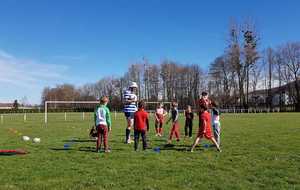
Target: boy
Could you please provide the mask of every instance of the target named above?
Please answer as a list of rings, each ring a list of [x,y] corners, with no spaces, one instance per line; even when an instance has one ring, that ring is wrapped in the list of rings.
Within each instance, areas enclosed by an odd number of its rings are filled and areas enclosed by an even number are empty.
[[[204,136],[207,139],[212,141],[216,147],[219,152],[221,152],[221,150],[218,144],[212,134],[211,129],[211,116],[206,105],[204,104],[203,103],[200,107],[201,114],[200,119],[201,120],[199,123],[199,128],[198,132],[197,137],[195,140],[194,144],[192,146],[191,151],[192,153],[195,147],[200,141]]]
[[[219,145],[220,147],[220,133],[221,129],[220,118],[220,112],[217,108],[218,106],[217,102],[213,101],[212,102],[212,117],[213,125],[214,137],[216,140],[216,141]]]
[[[202,92],[201,95],[201,97],[198,101],[198,108],[199,122],[201,122],[201,118],[200,120],[201,114],[200,108],[203,104],[204,105],[209,109],[211,106],[211,102],[209,98],[208,97],[208,93],[206,92]],[[201,124],[202,123],[199,123],[199,127]]]
[[[194,115],[193,113],[190,105],[188,105],[186,110],[185,111],[185,137],[189,137],[192,138],[192,134],[193,122]]]
[[[164,118],[167,114],[163,107],[163,105],[164,104],[160,103],[156,110],[155,115],[155,126],[156,136],[160,136],[161,138],[162,134],[162,129]]]
[[[202,92],[201,97],[198,102],[198,106],[200,107],[202,105],[206,105],[209,109],[211,105],[211,102],[209,98],[208,97],[208,93],[206,92]]]
[[[100,152],[99,147],[101,147],[102,141],[103,141],[106,154],[107,153],[111,151],[108,148],[108,132],[111,131],[111,121],[110,112],[107,106],[107,104],[109,101],[108,97],[104,96],[100,98],[100,105],[96,107],[94,115],[95,119],[95,124],[97,131],[97,137],[96,152]]]
[[[139,111],[135,112],[134,119],[134,150],[137,151],[140,135],[141,135],[143,143],[143,149],[144,151],[147,147],[146,136],[146,130],[149,131],[149,125],[148,114],[144,109],[145,106],[144,101],[140,101],[138,104],[138,110]]]
[[[179,140],[180,142],[179,124],[178,119],[179,115],[177,107],[178,107],[178,106],[177,102],[173,101],[172,104],[171,116],[167,122],[167,125],[171,119],[172,121],[172,127],[170,132],[169,141],[168,139],[168,144],[171,144],[172,139],[173,135],[175,135],[178,142]]]

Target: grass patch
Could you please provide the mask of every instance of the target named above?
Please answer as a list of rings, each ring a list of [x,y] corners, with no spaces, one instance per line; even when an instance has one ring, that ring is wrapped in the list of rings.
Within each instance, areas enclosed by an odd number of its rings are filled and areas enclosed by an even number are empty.
[[[91,114],[86,114],[86,120],[82,121],[81,114],[69,114],[67,120],[64,122],[64,114],[54,114],[49,115],[49,123],[47,127],[43,126],[43,114],[28,114],[26,123],[22,119],[22,115],[13,117],[5,118],[4,123],[0,125],[0,149],[7,149],[24,148],[31,153],[21,156],[0,156],[0,189],[115,189],[143,189],[147,190],[164,189],[260,189],[300,189],[300,113],[248,114],[223,114],[221,120],[222,124],[221,139],[223,152],[219,153],[213,148],[203,148],[209,141],[203,141],[193,154],[189,152],[193,139],[183,140],[171,147],[164,147],[170,126],[165,126],[164,137],[154,137],[154,125],[152,121],[149,137],[151,149],[142,152],[140,142],[140,151],[135,152],[132,145],[123,144],[126,123],[122,114],[118,114],[113,120],[112,133],[109,137],[109,143],[112,149],[111,154],[94,153],[95,143],[88,138],[88,131],[92,123]],[[22,141],[20,136],[10,131],[10,127],[29,137],[41,137],[41,143],[37,144]],[[69,150],[64,150],[64,144],[75,138],[75,143],[71,144]],[[180,119],[182,138],[184,133],[183,118]],[[161,147],[160,153],[154,152],[153,147]],[[194,124],[194,136],[197,131],[198,120]]]

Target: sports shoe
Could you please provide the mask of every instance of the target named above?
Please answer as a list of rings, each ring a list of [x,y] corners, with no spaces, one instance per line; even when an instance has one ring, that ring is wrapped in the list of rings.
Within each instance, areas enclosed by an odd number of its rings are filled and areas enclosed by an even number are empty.
[[[108,149],[104,151],[106,152],[104,153],[110,153],[112,151]]]

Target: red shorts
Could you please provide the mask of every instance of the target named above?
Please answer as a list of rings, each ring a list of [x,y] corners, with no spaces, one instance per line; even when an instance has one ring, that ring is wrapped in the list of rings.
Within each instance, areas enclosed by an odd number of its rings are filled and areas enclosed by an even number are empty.
[[[205,134],[204,131],[203,127],[199,127],[199,128],[198,132],[197,137],[203,138],[204,137],[207,139],[211,139],[213,137],[212,132],[210,128],[206,128]]]
[[[163,124],[164,120],[165,119],[160,119],[158,121],[156,120],[154,121],[158,124]]]

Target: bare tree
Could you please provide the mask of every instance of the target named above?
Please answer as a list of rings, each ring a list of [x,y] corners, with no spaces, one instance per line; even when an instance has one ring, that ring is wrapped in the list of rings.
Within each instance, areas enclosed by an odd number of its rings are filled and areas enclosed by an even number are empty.
[[[285,68],[283,69],[285,80],[288,82],[292,82],[293,86],[294,87],[290,90],[290,94],[294,102],[296,107],[296,111],[300,111],[300,84],[299,80],[300,74],[300,42],[296,42],[292,43],[288,43],[281,47],[281,56],[282,66]]]

